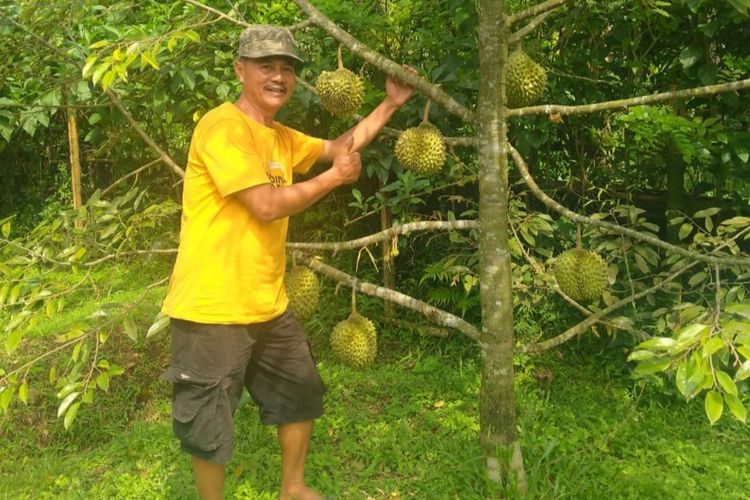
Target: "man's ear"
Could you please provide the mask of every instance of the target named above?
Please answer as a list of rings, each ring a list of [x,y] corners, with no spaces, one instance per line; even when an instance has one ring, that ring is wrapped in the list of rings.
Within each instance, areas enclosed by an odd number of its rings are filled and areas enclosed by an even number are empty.
[[[234,63],[234,68],[235,74],[240,82],[244,84],[243,70],[244,68],[241,60],[237,59]]]

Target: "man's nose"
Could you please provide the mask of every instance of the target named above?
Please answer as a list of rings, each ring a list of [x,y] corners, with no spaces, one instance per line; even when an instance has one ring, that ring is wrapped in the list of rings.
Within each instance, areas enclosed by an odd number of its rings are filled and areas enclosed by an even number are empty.
[[[271,78],[274,80],[279,81],[283,80],[283,69],[281,68],[277,68],[272,71]]]

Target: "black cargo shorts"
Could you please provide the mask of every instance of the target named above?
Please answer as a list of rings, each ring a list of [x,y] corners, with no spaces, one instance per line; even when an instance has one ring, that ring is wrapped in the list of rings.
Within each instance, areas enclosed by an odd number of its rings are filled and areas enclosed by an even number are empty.
[[[172,346],[171,365],[160,377],[173,384],[172,413],[174,434],[180,440],[183,451],[202,459],[219,463],[227,463],[232,456],[233,438],[232,419],[244,386],[258,406],[262,423],[271,425],[307,421],[320,417],[323,411],[323,398],[326,388],[317,370],[308,339],[292,312],[288,310],[279,317],[266,322],[248,325],[222,325],[197,323],[173,318],[171,322]]]

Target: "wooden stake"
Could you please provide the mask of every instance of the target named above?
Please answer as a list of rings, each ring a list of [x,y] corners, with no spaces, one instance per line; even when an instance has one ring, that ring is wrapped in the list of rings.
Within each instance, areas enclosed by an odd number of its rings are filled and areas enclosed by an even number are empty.
[[[71,176],[72,187],[73,209],[78,210],[82,205],[81,178],[81,171],[78,132],[75,111],[73,107],[67,107],[68,134],[69,144]],[[84,221],[77,217],[74,222],[75,228],[80,229],[84,226]]]

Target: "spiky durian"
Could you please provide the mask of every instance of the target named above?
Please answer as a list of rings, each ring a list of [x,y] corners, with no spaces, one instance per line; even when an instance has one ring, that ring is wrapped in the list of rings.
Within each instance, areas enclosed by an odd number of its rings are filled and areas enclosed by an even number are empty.
[[[574,248],[561,254],[556,258],[553,268],[554,275],[561,290],[575,300],[589,301],[598,298],[604,291],[608,282],[608,267],[605,261],[595,252],[578,248]]]
[[[319,76],[315,85],[322,104],[330,113],[336,116],[347,116],[356,112],[362,104],[364,99],[364,83],[360,77],[346,68],[342,67],[334,71],[323,71]]]
[[[546,90],[547,80],[547,71],[530,57],[521,49],[512,52],[509,56],[507,70],[507,105],[511,108],[523,107],[532,104],[538,100]]]
[[[360,368],[374,363],[377,352],[377,335],[375,326],[369,319],[354,311],[348,318],[335,325],[330,337],[331,346],[335,356],[344,363],[355,368]]]
[[[418,126],[407,129],[400,134],[395,146],[395,155],[399,162],[407,169],[419,174],[427,176],[433,175],[441,169],[445,162],[446,156],[446,149],[444,140],[439,130],[428,122],[423,122]]]
[[[304,321],[310,317],[317,308],[320,294],[320,283],[317,276],[310,268],[303,266],[294,266],[285,275],[285,286],[290,306],[294,312],[299,321]]]

